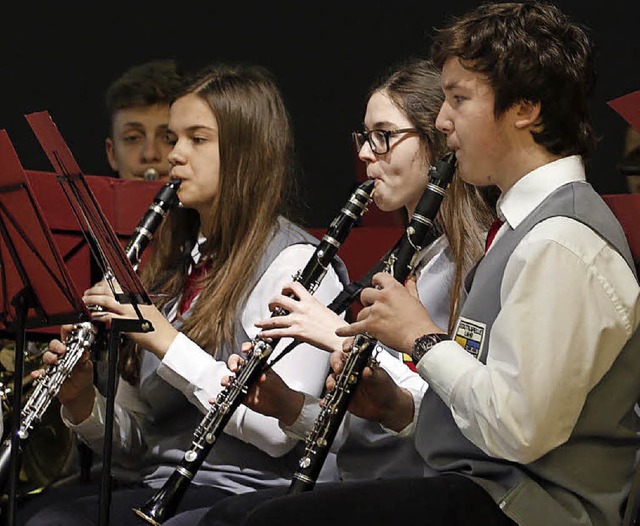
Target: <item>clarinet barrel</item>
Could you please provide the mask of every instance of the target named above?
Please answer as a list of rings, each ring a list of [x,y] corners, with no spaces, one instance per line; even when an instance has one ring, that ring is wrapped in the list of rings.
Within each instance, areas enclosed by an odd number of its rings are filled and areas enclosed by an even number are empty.
[[[229,385],[220,392],[209,410],[194,432],[192,442],[175,470],[160,490],[141,506],[132,509],[139,517],[156,526],[173,516],[189,485],[234,413],[252,386],[259,378],[267,365],[267,361],[280,339],[265,339],[257,337],[252,342],[252,348]],[[352,193],[348,201],[331,223],[307,265],[293,278],[312,293],[317,289],[335,255],[356,222],[365,212],[373,194],[373,180],[367,180]],[[276,309],[271,315],[275,316],[286,314],[282,309]]]
[[[348,407],[350,401],[361,378],[362,372],[368,363],[377,344],[377,340],[365,334],[359,334],[355,338],[343,369],[337,377],[334,389],[325,396],[321,410],[306,439],[304,452],[299,461],[297,470],[288,489],[288,494],[299,494],[313,488],[328,454]],[[402,238],[394,250],[386,256],[384,271],[389,273],[400,282],[404,282],[414,270],[420,250],[434,239],[434,222],[447,188],[455,171],[456,156],[451,152],[433,165],[430,170],[430,180],[414,212]]]

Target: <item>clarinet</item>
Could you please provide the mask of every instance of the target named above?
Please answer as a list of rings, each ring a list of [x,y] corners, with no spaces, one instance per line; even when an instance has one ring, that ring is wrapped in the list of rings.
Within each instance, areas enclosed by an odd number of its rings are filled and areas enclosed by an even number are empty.
[[[361,378],[362,372],[369,362],[378,341],[367,334],[357,334],[343,369],[337,376],[334,389],[325,395],[320,412],[306,438],[304,452],[298,463],[298,468],[288,489],[288,494],[299,494],[313,488],[347,410],[350,401]],[[417,206],[400,244],[387,258],[385,272],[389,273],[400,282],[404,282],[412,273],[417,263],[417,257],[422,247],[430,240],[434,221],[447,188],[453,176],[456,160],[453,151],[430,167],[430,180]]]
[[[389,258],[393,258],[404,238],[404,233],[392,248],[388,250],[376,264],[368,270],[366,274],[359,279],[348,283],[341,292],[336,295],[326,307],[334,313],[340,314],[344,313],[359,297],[363,289],[372,285],[372,279],[375,274],[379,272],[387,271]],[[303,343],[302,340],[294,339],[287,345],[282,354],[278,356],[278,359],[295,348],[299,344]],[[435,229],[431,229],[427,238],[421,245],[427,246],[438,237]],[[274,359],[271,363],[271,366],[278,360]]]
[[[96,341],[98,329],[92,322],[87,321],[74,324],[64,341],[67,351],[56,363],[47,368],[44,374],[34,381],[34,389],[21,411],[20,427],[17,433],[19,437],[22,450],[33,428],[39,423],[63,384],[85,352],[90,350]],[[173,179],[161,188],[136,228],[125,250],[127,257],[136,270],[143,250],[146,248],[169,209],[179,205],[176,193],[181,181]],[[11,433],[0,446],[0,487],[4,487],[10,470],[11,456]]]
[[[132,510],[149,523],[157,526],[174,515],[178,505],[191,482],[236,409],[242,402],[252,386],[268,366],[267,361],[280,339],[268,339],[257,337],[252,340],[252,348],[229,385],[220,392],[208,412],[195,429],[191,444],[175,470],[160,489],[146,502],[141,506]],[[300,283],[312,293],[317,289],[337,251],[358,219],[364,214],[373,195],[374,180],[367,180],[352,193],[347,203],[333,220],[306,266],[294,276],[294,280]],[[277,308],[272,312],[272,316],[281,316],[287,313],[283,308]]]

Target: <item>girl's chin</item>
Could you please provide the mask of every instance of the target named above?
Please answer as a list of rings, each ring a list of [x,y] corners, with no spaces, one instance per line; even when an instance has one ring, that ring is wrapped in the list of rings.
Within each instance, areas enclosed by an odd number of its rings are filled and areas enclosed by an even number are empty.
[[[402,207],[394,203],[382,202],[380,202],[374,201],[376,205],[379,210],[386,213],[389,212],[393,212],[397,210]]]

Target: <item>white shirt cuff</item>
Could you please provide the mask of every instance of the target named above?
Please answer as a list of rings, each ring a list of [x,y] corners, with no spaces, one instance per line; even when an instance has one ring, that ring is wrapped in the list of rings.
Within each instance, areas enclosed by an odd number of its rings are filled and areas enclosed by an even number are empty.
[[[281,429],[289,436],[296,439],[305,440],[314,423],[320,412],[319,398],[303,393],[304,399],[303,405],[300,414],[294,423],[290,426],[286,426],[281,423],[280,424]]]
[[[87,418],[78,424],[74,424],[69,420],[69,416],[64,406],[61,406],[60,413],[63,423],[70,429],[75,432],[85,441],[90,442],[103,439],[105,430],[104,426],[106,409],[106,400],[94,386],[95,397],[91,413]]]

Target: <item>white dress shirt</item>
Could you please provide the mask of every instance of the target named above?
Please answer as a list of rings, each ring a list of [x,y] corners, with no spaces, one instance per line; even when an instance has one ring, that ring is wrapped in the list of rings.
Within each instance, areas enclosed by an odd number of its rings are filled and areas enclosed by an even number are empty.
[[[525,464],[538,458],[567,440],[579,416],[587,394],[603,377],[640,322],[640,288],[630,268],[617,251],[586,225],[566,217],[554,217],[540,222],[525,236],[508,259],[500,291],[501,309],[491,329],[487,364],[479,362],[454,341],[442,342],[433,347],[419,363],[418,370],[451,410],[456,423],[467,438],[488,454]],[[567,183],[586,180],[581,157],[571,156],[548,164],[526,175],[501,197],[498,203],[498,213],[505,221],[492,247],[507,228],[516,228],[525,217],[554,190]]]

